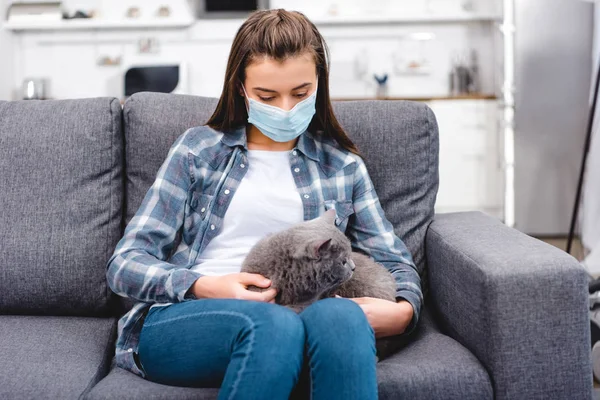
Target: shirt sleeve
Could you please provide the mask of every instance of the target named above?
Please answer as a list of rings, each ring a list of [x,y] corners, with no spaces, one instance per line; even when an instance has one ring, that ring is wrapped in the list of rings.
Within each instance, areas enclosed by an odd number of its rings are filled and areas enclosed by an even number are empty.
[[[352,241],[353,247],[365,253],[384,266],[390,271],[396,282],[396,301],[403,299],[408,301],[413,307],[413,317],[403,334],[409,334],[414,330],[418,321],[423,301],[420,277],[413,261],[412,256],[403,242],[394,232],[393,225],[386,218],[363,160],[359,159],[354,178],[353,197],[354,215],[350,218],[346,233]]]
[[[201,274],[184,267],[165,262],[175,244],[176,234],[183,224],[185,205],[191,181],[188,157],[187,139],[190,129],[178,137],[172,145],[153,182],[136,213],[126,227],[123,236],[117,244],[113,254],[107,263],[107,279],[109,287],[118,295],[149,303],[173,303],[192,300],[193,296],[186,296],[187,291]]]

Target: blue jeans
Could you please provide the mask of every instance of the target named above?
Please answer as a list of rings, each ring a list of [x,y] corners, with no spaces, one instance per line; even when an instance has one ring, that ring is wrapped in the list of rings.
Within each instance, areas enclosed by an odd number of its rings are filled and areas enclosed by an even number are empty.
[[[340,298],[327,298],[314,303],[298,314],[280,305],[255,301],[228,299],[204,299],[188,301],[151,309],[145,319],[141,333],[138,354],[140,364],[149,380],[169,385],[199,387],[220,387],[219,399],[288,399],[302,375],[308,380],[312,399],[353,399],[368,400],[377,398],[376,355],[374,332],[361,308],[351,300]]]

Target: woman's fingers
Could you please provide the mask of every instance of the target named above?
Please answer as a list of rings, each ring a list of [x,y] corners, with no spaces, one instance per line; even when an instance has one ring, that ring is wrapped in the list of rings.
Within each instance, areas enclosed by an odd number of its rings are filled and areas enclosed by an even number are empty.
[[[243,288],[239,298],[247,300],[251,300],[265,302],[270,302],[275,299],[277,293],[277,289],[271,288],[261,292],[255,292],[244,289]]]
[[[257,286],[261,288],[265,288],[270,286],[271,282],[270,280],[259,274],[240,272],[239,275],[239,282],[245,286],[252,285]]]

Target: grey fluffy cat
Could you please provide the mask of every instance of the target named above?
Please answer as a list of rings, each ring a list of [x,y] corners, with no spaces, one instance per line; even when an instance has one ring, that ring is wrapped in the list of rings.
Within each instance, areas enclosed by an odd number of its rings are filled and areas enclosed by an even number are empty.
[[[318,218],[300,223],[286,230],[268,236],[260,240],[249,252],[243,263],[241,271],[260,274],[270,279],[273,287],[278,290],[275,303],[289,307],[298,313],[317,300],[338,295],[342,297],[372,297],[395,301],[396,285],[392,276],[386,268],[363,254],[352,251],[349,239],[334,225],[335,211],[331,209]],[[402,344],[402,339],[398,336],[377,339],[376,343],[378,360],[385,358],[397,350]],[[265,290],[251,285],[250,290],[260,291]]]

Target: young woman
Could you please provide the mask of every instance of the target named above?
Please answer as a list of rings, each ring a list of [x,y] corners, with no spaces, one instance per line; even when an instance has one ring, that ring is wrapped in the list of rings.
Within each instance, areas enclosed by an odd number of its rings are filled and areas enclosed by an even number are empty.
[[[113,292],[138,301],[120,320],[116,353],[117,365],[149,380],[170,385],[220,388],[219,399],[287,399],[297,383],[303,366],[309,373],[312,399],[377,399],[375,338],[412,332],[417,322],[422,301],[420,281],[410,254],[384,214],[364,164],[356,148],[336,120],[330,103],[326,44],[316,28],[302,13],[276,10],[254,12],[237,32],[229,57],[223,91],[215,112],[205,126],[189,129],[176,139],[134,218],[129,223],[108,264],[107,279]],[[299,314],[274,303],[276,287],[260,293],[247,290],[248,284],[268,288],[271,283],[263,276],[238,272],[249,249],[263,236],[319,216],[330,206],[336,209],[338,225],[351,240],[354,248],[367,253],[390,270],[397,281],[397,302],[371,298],[330,298],[318,301]]]

